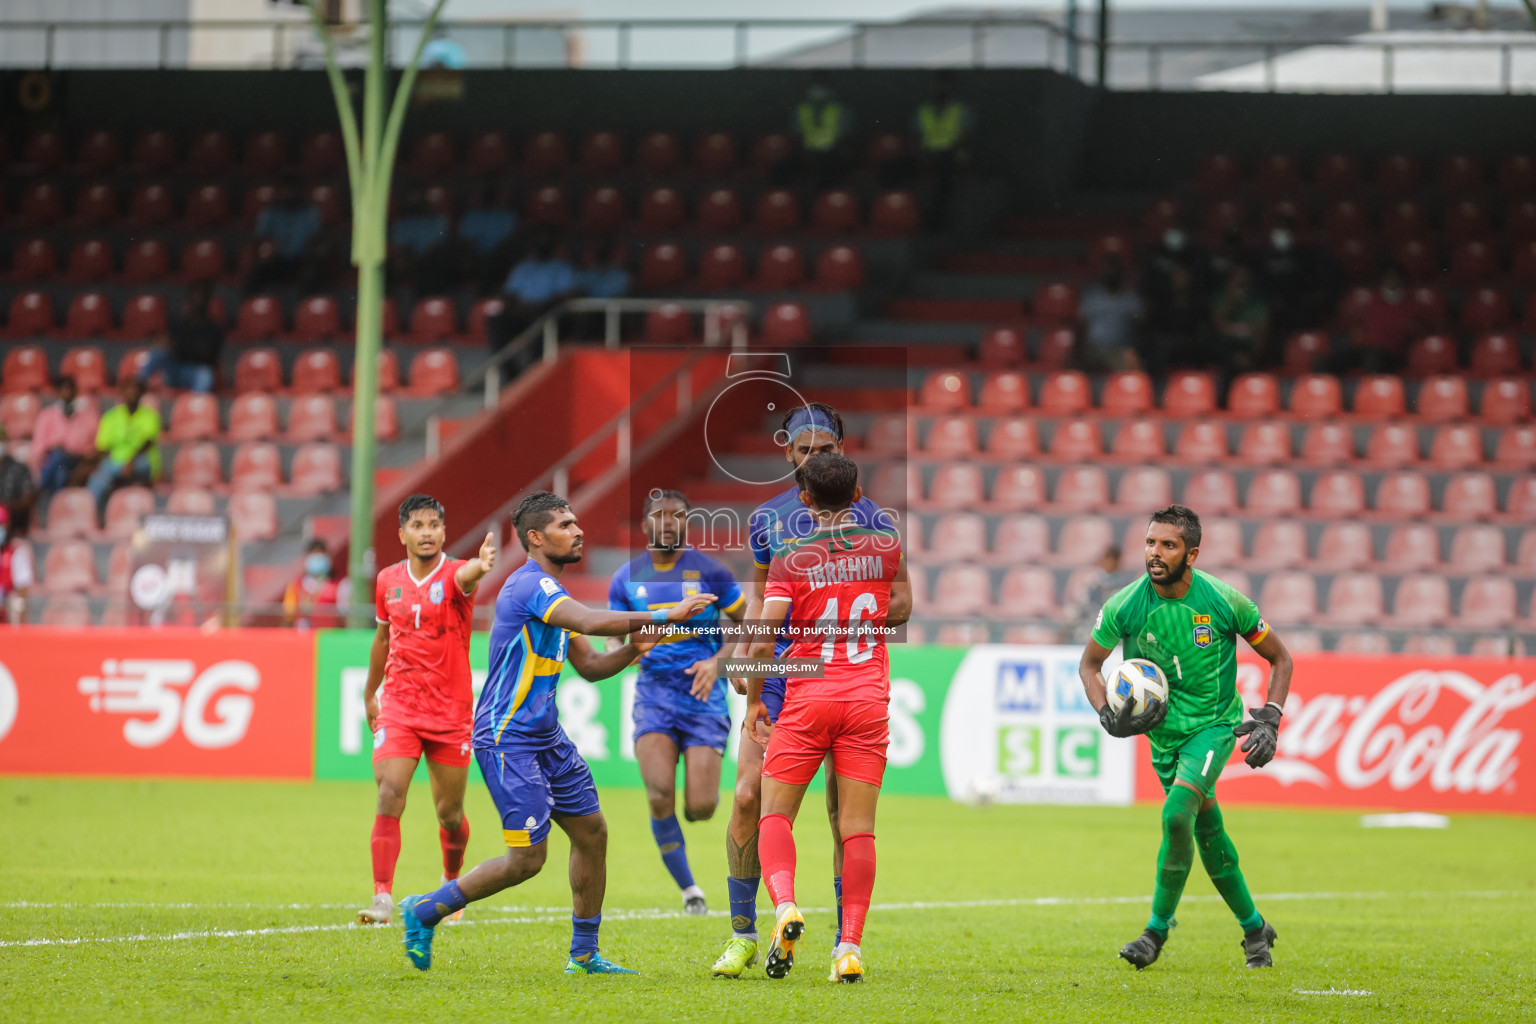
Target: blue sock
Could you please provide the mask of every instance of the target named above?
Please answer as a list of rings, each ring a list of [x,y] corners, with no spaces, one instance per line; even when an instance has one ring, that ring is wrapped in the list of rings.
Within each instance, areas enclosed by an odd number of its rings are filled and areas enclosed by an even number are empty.
[[[680,889],[687,889],[695,884],[687,859],[685,838],[675,814],[663,819],[651,819],[651,828],[665,865]]]
[[[469,902],[461,892],[457,881],[449,881],[443,887],[423,897],[412,909],[419,922],[426,927],[435,927],[442,919],[463,908]]]
[[[834,945],[841,942],[843,923],[843,895],[842,878],[834,875],[833,882],[837,919],[837,923],[834,938]]]
[[[748,878],[727,877],[733,932],[738,935],[755,935],[757,930],[756,900],[760,878],[755,876]]]
[[[574,961],[583,962],[598,952],[598,936],[601,919],[601,913],[591,918],[572,917],[573,931],[569,957]]]

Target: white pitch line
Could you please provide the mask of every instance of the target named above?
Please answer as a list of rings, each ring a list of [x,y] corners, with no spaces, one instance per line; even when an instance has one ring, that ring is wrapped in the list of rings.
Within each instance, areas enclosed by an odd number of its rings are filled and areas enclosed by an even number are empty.
[[[1359,990],[1349,989],[1341,990],[1331,988],[1327,990],[1294,990],[1295,994],[1327,996],[1369,996],[1374,993],[1370,990]]]
[[[0,940],[0,948],[176,941],[207,938],[238,938],[274,935],[353,931],[380,931],[375,927],[348,923],[283,926],[245,929],[207,929],[155,935],[141,934],[118,936]],[[1128,897],[1047,897],[993,900],[907,902],[872,904],[871,912],[1136,904],[1149,902],[1150,896]],[[1339,892],[1256,894],[1255,900],[1285,901],[1443,897],[1466,898],[1502,898],[1533,895],[1529,890],[1501,891]],[[476,909],[510,915],[490,920],[459,921],[450,927],[487,925],[563,923],[569,920],[568,908],[509,908],[485,907]],[[317,904],[246,905],[242,904],[53,904],[21,903],[0,906],[43,908],[51,906],[80,907],[148,906],[178,908],[199,907],[328,908],[341,905]],[[604,912],[605,921],[669,920],[685,918],[683,911],[640,908],[632,910],[616,909]],[[1222,898],[1217,894],[1184,896],[1183,902],[1215,902]],[[808,907],[801,909],[813,913],[831,913],[834,908]],[[709,917],[726,917],[727,911],[710,911]]]

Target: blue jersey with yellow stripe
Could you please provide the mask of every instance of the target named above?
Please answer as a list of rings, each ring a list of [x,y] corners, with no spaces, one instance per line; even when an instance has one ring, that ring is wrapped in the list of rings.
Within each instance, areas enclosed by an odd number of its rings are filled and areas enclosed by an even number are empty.
[[[558,720],[556,688],[566,655],[569,633],[547,622],[550,611],[570,596],[563,586],[531,559],[509,576],[498,595],[491,635],[489,670],[476,707],[473,743],[475,750],[525,751],[554,749],[565,737]]]
[[[669,608],[698,592],[715,594],[717,601],[688,621],[689,631],[662,641],[642,657],[636,692],[636,703],[660,704],[680,712],[725,714],[727,709],[724,678],[719,679],[707,700],[701,701],[691,695],[692,678],[683,671],[693,663],[713,656],[722,646],[718,625],[721,617],[744,608],[745,600],[738,583],[723,564],[694,548],[686,547],[669,562],[657,564],[649,551],[628,562],[615,573],[610,584],[609,605],[611,610],[643,612]]]

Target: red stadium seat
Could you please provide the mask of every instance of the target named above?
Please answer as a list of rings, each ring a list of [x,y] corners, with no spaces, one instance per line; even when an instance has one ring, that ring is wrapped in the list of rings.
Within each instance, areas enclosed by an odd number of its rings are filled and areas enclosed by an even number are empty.
[[[933,584],[932,601],[935,613],[947,616],[963,616],[985,613],[991,601],[991,587],[987,569],[978,565],[947,565],[939,571]]]
[[[528,221],[532,225],[563,226],[569,219],[569,208],[564,190],[557,186],[547,186],[535,190],[529,194],[525,213]]]
[[[1031,465],[1024,464],[1003,467],[999,472],[994,484],[989,504],[992,509],[1000,512],[1033,510],[1046,504],[1045,480],[1039,469]]]
[[[1423,524],[1415,523],[1395,527],[1388,536],[1381,568],[1386,571],[1400,573],[1436,569],[1440,564],[1440,544],[1437,532],[1433,527]]]
[[[561,136],[553,132],[539,132],[529,137],[523,152],[523,161],[524,169],[527,173],[538,176],[555,174],[564,170],[570,162],[566,143]]]
[[[978,358],[983,365],[990,368],[1016,368],[1028,360],[1025,339],[1021,331],[1013,327],[1001,326],[991,328],[984,334],[979,347]]]
[[[757,271],[757,286],[770,290],[785,290],[797,287],[804,280],[804,265],[799,249],[788,245],[776,245],[765,248],[760,254]]]
[[[7,393],[15,393],[44,390],[50,384],[47,358],[43,348],[33,345],[14,346],[6,355],[3,366],[3,390]]]
[[[1049,569],[1034,565],[1011,567],[1004,575],[999,588],[996,608],[983,608],[978,611],[990,611],[1003,618],[1021,620],[1060,619],[1061,607],[1056,597],[1054,573]]]
[[[1315,562],[1322,568],[1334,570],[1363,569],[1373,562],[1373,543],[1370,527],[1359,521],[1335,521],[1326,525],[1319,538]]]
[[[467,340],[484,346],[490,344],[489,325],[491,319],[505,312],[506,304],[502,299],[494,297],[476,300],[471,308],[467,326]]]
[[[837,291],[846,291],[861,287],[865,281],[863,259],[859,250],[851,246],[838,245],[826,248],[818,256],[816,266],[816,282],[819,287]]]
[[[1448,323],[1446,297],[1444,291],[1437,286],[1423,285],[1411,289],[1409,296],[1409,306],[1420,324],[1434,330],[1442,330]]]
[[[235,370],[235,389],[237,394],[256,392],[263,393],[274,393],[282,388],[282,374],[281,363],[276,350],[269,348],[257,348],[242,352],[237,360]]]
[[[740,228],[742,221],[742,210],[739,196],[734,190],[727,188],[719,188],[708,191],[700,201],[697,212],[697,219],[704,230],[711,233],[725,233],[732,232]]]
[[[1412,377],[1423,377],[1456,372],[1459,366],[1455,340],[1443,334],[1431,334],[1419,339],[1412,344],[1409,351],[1407,374]]]
[[[605,131],[597,131],[587,136],[582,143],[580,153],[580,165],[585,172],[596,174],[605,174],[613,172],[621,168],[625,162],[623,142],[616,133]]]
[[[1358,284],[1376,279],[1379,274],[1379,255],[1372,241],[1364,237],[1351,236],[1337,239],[1331,246],[1331,253],[1346,282]],[[1309,372],[1313,367],[1309,364],[1304,364],[1295,372]]]
[[[176,141],[169,132],[162,130],[150,130],[141,133],[135,138],[132,146],[131,161],[139,170],[153,172],[166,170],[176,161]]]
[[[1508,494],[1506,511],[1507,518],[1520,523],[1536,521],[1536,477],[1526,476],[1512,480]],[[1468,476],[1482,476],[1482,488],[1491,492],[1493,487],[1492,479],[1480,474],[1468,474]],[[1469,481],[1468,488],[1472,486]]]
[[[1360,515],[1366,508],[1364,485],[1360,477],[1347,470],[1331,470],[1320,474],[1313,484],[1308,508],[1313,514],[1331,518],[1347,518]]]
[[[1085,374],[1074,370],[1052,372],[1046,376],[1040,395],[1039,410],[1043,416],[1062,416],[1079,415],[1089,411],[1092,396],[1089,380]]]
[[[1392,654],[1392,639],[1384,633],[1362,629],[1353,629],[1340,635],[1335,642],[1334,651],[1341,653],[1368,655]]]
[[[398,411],[394,400],[389,394],[380,394],[377,399],[374,418],[374,433],[376,438],[382,440],[395,440],[399,435]]]
[[[81,141],[77,154],[83,171],[90,174],[116,171],[122,161],[120,142],[116,133],[108,130],[95,130],[87,133]]]
[[[957,415],[947,415],[934,418],[927,434],[924,450],[927,455],[937,458],[962,458],[974,456],[979,448],[975,420],[969,416]]]
[[[281,133],[274,131],[258,131],[248,137],[244,153],[244,163],[247,170],[260,174],[270,175],[278,173],[286,166],[288,159],[287,140]]]
[[[871,139],[867,155],[869,162],[877,168],[882,168],[902,159],[908,154],[907,141],[900,133],[884,132]]]
[[[1427,379],[1420,388],[1417,398],[1415,413],[1419,421],[1440,422],[1465,418],[1470,414],[1466,382],[1463,377],[1443,375]]]
[[[1221,461],[1228,457],[1229,452],[1226,428],[1223,424],[1209,420],[1198,420],[1181,424],[1174,450],[1174,459],[1187,464],[1196,464]]]
[[[1314,170],[1314,180],[1317,187],[1323,191],[1335,193],[1348,191],[1358,187],[1362,178],[1360,164],[1357,157],[1351,154],[1333,153],[1320,158]]]
[[[864,438],[865,451],[877,456],[892,456],[903,455],[917,449],[915,425],[914,421],[904,413],[889,413],[875,416]]]
[[[1459,242],[1452,251],[1450,270],[1451,280],[1464,284],[1475,284],[1499,275],[1501,269],[1498,253],[1490,243],[1477,239]]]
[[[97,533],[97,508],[95,499],[90,491],[82,487],[67,487],[57,491],[49,502],[47,510],[46,539],[52,542],[77,538],[93,539]]]
[[[1468,425],[1452,425],[1439,428],[1434,435],[1429,454],[1429,463],[1432,468],[1440,470],[1459,470],[1480,466],[1483,461],[1483,448],[1480,428]]]
[[[1306,562],[1308,551],[1307,529],[1300,520],[1275,520],[1265,522],[1260,525],[1254,537],[1251,554],[1246,564],[1249,569],[1272,570],[1293,568]],[[1204,561],[1203,543],[1201,560]]]
[[[1209,194],[1220,194],[1236,190],[1242,183],[1243,173],[1240,163],[1235,156],[1225,153],[1211,153],[1201,158],[1196,175],[1196,187],[1202,192]]]
[[[177,448],[172,468],[172,481],[179,488],[213,488],[222,484],[222,464],[219,446],[210,441],[190,444],[181,444]],[[172,423],[174,427],[176,421],[174,413]]]
[[[228,193],[222,185],[214,184],[207,184],[194,189],[187,198],[186,216],[188,224],[196,228],[206,228],[219,226],[229,217],[230,205]]]
[[[1301,175],[1299,161],[1293,154],[1273,153],[1261,157],[1255,168],[1254,179],[1256,186],[1262,190],[1270,192],[1284,192],[1298,187],[1301,182]]]
[[[1483,287],[1473,290],[1465,299],[1462,307],[1461,324],[1465,329],[1476,332],[1501,330],[1509,325],[1511,318],[1508,297],[1496,288]]]
[[[1420,165],[1417,158],[1406,154],[1394,154],[1381,158],[1377,163],[1374,180],[1376,187],[1385,191],[1405,192],[1417,188],[1421,179]]]
[[[1436,183],[1439,188],[1448,193],[1471,192],[1480,190],[1485,187],[1485,174],[1483,166],[1476,158],[1462,154],[1449,154],[1441,158],[1437,166]]]
[[[1417,430],[1413,427],[1396,423],[1389,423],[1379,426],[1373,431],[1367,444],[1365,461],[1374,467],[1393,468],[1415,465],[1420,458]]]
[[[152,514],[156,508],[154,493],[150,488],[139,486],[129,486],[114,491],[108,500],[104,516],[105,524],[102,536],[110,540],[126,540],[133,535],[145,515]]]
[[[312,495],[341,490],[345,486],[342,471],[340,449],[334,444],[316,442],[303,445],[294,455],[289,492],[300,495]]]
[[[1241,233],[1245,228],[1248,218],[1247,203],[1235,200],[1222,200],[1206,205],[1201,226],[1202,234],[1214,244],[1227,235]]]
[[[11,442],[32,438],[36,418],[42,406],[37,396],[29,391],[20,393],[0,395],[0,423]]]
[[[1113,417],[1123,417],[1140,415],[1151,411],[1153,407],[1153,392],[1151,378],[1139,371],[1124,371],[1110,374],[1105,381],[1100,406],[1103,415]]]
[[[65,275],[68,280],[75,282],[89,282],[102,280],[112,273],[113,267],[112,251],[108,243],[99,239],[88,239],[75,244],[69,253]]]
[[[766,344],[800,345],[811,341],[811,327],[805,307],[797,303],[777,303],[769,308],[764,315],[762,326],[762,341]]]
[[[503,173],[511,167],[513,160],[512,144],[506,133],[498,131],[488,131],[475,136],[470,142],[465,155],[466,170],[473,175],[487,175]]]
[[[1118,460],[1136,463],[1159,463],[1167,457],[1162,421],[1149,418],[1140,418],[1123,423],[1116,429],[1110,448],[1111,452]]]
[[[308,343],[340,340],[344,335],[340,311],[335,299],[329,295],[316,295],[305,299],[299,303],[295,313],[294,326],[291,336],[291,340]]]
[[[1364,418],[1394,418],[1406,415],[1406,398],[1402,380],[1394,375],[1378,374],[1361,378],[1356,388],[1353,403],[1353,411],[1356,416]]]
[[[914,502],[920,501],[922,492],[920,471],[914,463],[893,461],[878,465],[870,476],[865,492],[877,504],[887,508],[904,509],[908,506],[909,499]],[[917,601],[922,602],[920,580],[914,577],[914,591],[918,594]]]
[[[220,434],[219,411],[219,402],[213,395],[193,392],[178,395],[172,407],[169,429],[166,436],[168,440],[179,442],[214,439]]]
[[[1064,468],[1057,479],[1051,503],[1059,510],[1067,512],[1084,512],[1101,510],[1109,504],[1109,487],[1107,477],[1102,469],[1096,466],[1077,466]]]
[[[122,277],[126,283],[141,284],[159,280],[168,276],[170,263],[169,251],[164,242],[157,239],[147,239],[130,245],[124,260]]]
[[[1498,513],[1497,491],[1493,478],[1485,473],[1469,472],[1456,475],[1448,481],[1444,495],[1442,509],[1445,515],[1452,518],[1471,520],[1492,518]],[[1512,502],[1518,491],[1513,487],[1510,493]]]
[[[16,280],[25,281],[45,280],[53,277],[57,271],[57,255],[53,243],[46,239],[37,238],[25,241],[17,245],[14,251],[12,262],[12,275]]]
[[[130,379],[136,378],[147,363],[151,353],[151,349],[143,348],[134,348],[125,353],[119,361],[117,375],[117,381],[120,386]]]
[[[106,225],[116,220],[118,213],[117,197],[114,189],[111,185],[98,183],[84,187],[76,194],[75,209],[75,220],[81,227],[88,227]]]
[[[911,234],[917,231],[920,225],[920,218],[915,200],[910,193],[903,191],[889,191],[876,196],[871,208],[870,219],[870,230],[877,235],[894,236]]]
[[[70,303],[62,333],[67,338],[76,339],[103,337],[111,333],[113,329],[111,310],[106,296],[96,291],[75,295]]]
[[[1202,566],[1221,568],[1235,566],[1243,562],[1243,536],[1241,524],[1234,520],[1218,517],[1202,517],[1203,535],[1200,547],[1200,562]],[[1144,550],[1147,524],[1133,520],[1128,530],[1122,550],[1131,562],[1138,562]]]
[[[1010,416],[994,420],[987,441],[987,454],[995,458],[1011,461],[1036,459],[1041,452],[1034,419],[1024,416]]]
[[[240,394],[231,405],[228,430],[229,439],[236,442],[262,440],[276,437],[279,432],[276,401],[269,395],[261,393]]]
[[[929,373],[920,387],[918,397],[919,405],[930,411],[958,411],[971,407],[971,391],[968,377],[959,370],[937,370]]]
[[[1293,515],[1300,511],[1302,506],[1300,481],[1292,471],[1281,469],[1269,469],[1257,472],[1249,483],[1244,503],[1245,508],[1249,514],[1257,516],[1284,516]]]
[[[23,191],[18,210],[18,219],[24,227],[46,227],[64,216],[65,206],[62,192],[58,186],[50,182],[35,182]]]
[[[224,274],[226,265],[224,249],[219,241],[212,239],[201,239],[190,244],[182,251],[181,266],[182,277],[188,281],[219,278]]]
[[[1316,587],[1314,577],[1304,572],[1283,571],[1271,573],[1267,576],[1259,595],[1259,606],[1263,608],[1266,618],[1282,625],[1310,623],[1318,619]]]
[[[662,187],[649,190],[642,196],[639,215],[639,226],[646,231],[673,231],[685,220],[685,212],[682,198],[676,188]]]
[[[719,244],[707,248],[701,256],[698,286],[706,290],[731,290],[741,288],[746,278],[745,258],[739,248],[729,244]]]
[[[50,545],[44,562],[41,579],[42,587],[49,594],[75,593],[89,591],[97,585],[93,546],[84,540],[68,540]]]
[[[1518,543],[1515,564],[1516,570],[1526,574],[1536,573],[1536,527],[1528,527],[1522,534]]]
[[[206,131],[194,137],[187,150],[186,159],[189,169],[198,174],[211,175],[222,173],[229,165],[232,154],[232,147],[228,135],[221,131]]]
[[[234,454],[231,472],[231,486],[236,491],[273,491],[282,485],[281,463],[279,449],[275,444],[264,441],[247,441],[237,447]]]
[[[329,395],[311,394],[295,398],[290,405],[285,440],[290,443],[331,440],[339,434],[334,400]]]
[[[1422,206],[1410,200],[1401,200],[1390,205],[1382,215],[1382,233],[1388,242],[1400,244],[1411,240],[1422,239],[1431,234],[1428,216]]]
[[[845,189],[836,189],[819,194],[812,207],[811,227],[816,231],[835,234],[850,233],[858,228],[859,212],[856,195]]]
[[[1156,466],[1135,466],[1125,470],[1116,486],[1114,499],[1117,506],[1136,515],[1147,515],[1172,503],[1173,497],[1171,476],[1167,470]]]
[[[1471,371],[1475,377],[1495,377],[1516,374],[1522,372],[1521,357],[1518,341],[1513,335],[1504,333],[1491,333],[1479,337],[1473,347],[1471,355]]]
[[[147,227],[168,223],[174,216],[174,205],[170,191],[164,185],[152,184],[138,187],[131,196],[129,210],[129,220],[134,226]]]
[[[1255,466],[1288,463],[1292,456],[1289,424],[1273,421],[1252,422],[1244,428],[1238,447],[1238,457],[1244,464]]]
[[[1462,199],[1447,207],[1444,214],[1443,223],[1444,232],[1451,241],[1458,242],[1486,238],[1490,231],[1490,220],[1487,208],[1483,203],[1472,199]]]
[[[1432,512],[1429,481],[1423,474],[1411,471],[1397,471],[1384,476],[1377,486],[1373,508],[1379,514],[1396,518],[1414,518],[1424,516]]]
[[[1352,200],[1341,200],[1329,204],[1324,211],[1322,222],[1325,233],[1335,239],[1366,236],[1371,231],[1366,211],[1359,203]]]
[[[5,335],[14,338],[36,337],[51,332],[54,326],[54,314],[52,304],[47,294],[34,291],[26,291],[14,295],[9,308],[9,316]]]
[[[718,132],[702,135],[694,145],[693,162],[697,171],[706,176],[720,176],[728,173],[737,166],[738,156],[735,140],[729,134]]]
[[[345,169],[345,155],[342,141],[338,133],[331,131],[319,131],[307,135],[301,144],[300,157],[300,168],[306,178],[323,177],[337,173]]]
[[[1053,458],[1061,461],[1090,462],[1099,459],[1103,453],[1103,442],[1097,418],[1077,417],[1058,422],[1051,437],[1049,451]]]
[[[1523,425],[1500,430],[1493,463],[1499,468],[1523,470],[1536,469],[1536,426]]]
[[[460,380],[458,363],[452,349],[435,348],[416,354],[411,361],[409,371],[409,393],[415,397],[428,397],[451,393],[458,389]]]
[[[1176,418],[1192,418],[1209,415],[1215,411],[1217,403],[1215,381],[1209,374],[1191,371],[1181,371],[1171,375],[1164,394],[1163,409],[1168,416]]]
[[[691,315],[680,306],[668,303],[650,311],[646,316],[644,332],[644,341],[649,344],[670,345],[681,345],[693,340],[694,330]]]
[[[1239,376],[1233,381],[1228,394],[1228,410],[1235,417],[1249,419],[1265,418],[1277,415],[1280,411],[1280,393],[1278,381],[1269,373],[1247,373]]]
[[[932,558],[953,561],[967,561],[984,557],[986,550],[986,523],[979,515],[968,513],[940,517],[935,524],[927,548],[927,554]]]
[[[1493,576],[1468,580],[1461,593],[1460,614],[1454,623],[1462,629],[1483,630],[1506,629],[1515,624],[1518,614],[1515,582],[1507,577]]]
[[[1075,332],[1069,327],[1045,331],[1041,336],[1036,360],[1042,369],[1055,370],[1065,367],[1075,348],[1076,342]]]
[[[1443,264],[1435,246],[1426,240],[1415,237],[1398,240],[1393,246],[1391,253],[1392,261],[1400,266],[1410,282],[1421,283],[1431,282],[1439,278],[1443,271]]]
[[[760,230],[770,232],[784,232],[796,230],[800,224],[800,214],[799,205],[793,193],[782,189],[765,191],[758,199],[755,210],[755,226]]]
[[[600,186],[589,191],[584,199],[580,220],[580,227],[585,231],[601,234],[611,233],[619,229],[628,220],[623,196],[617,189],[607,186]]]
[[[1331,626],[1357,626],[1378,624],[1386,616],[1382,582],[1375,574],[1363,572],[1343,572],[1335,575],[1329,587],[1324,620]]]
[[[972,463],[949,463],[938,467],[931,478],[927,493],[926,504],[937,509],[969,509],[981,504],[984,499],[984,488],[981,470]]]
[[[295,361],[292,377],[292,391],[300,395],[341,391],[340,367],[335,352],[329,349],[310,349],[300,354]]]
[[[261,490],[237,492],[230,498],[228,510],[235,535],[239,542],[257,542],[275,539],[279,528],[275,500],[271,493]]]
[[[419,299],[412,310],[409,341],[416,344],[438,344],[451,339],[457,332],[457,311],[452,299],[437,297]]]
[[[1291,376],[1311,375],[1319,363],[1327,359],[1331,346],[1327,335],[1319,332],[1302,332],[1291,336],[1286,342],[1284,360],[1284,371]]]
[[[648,245],[642,251],[641,264],[638,281],[640,288],[648,290],[663,290],[678,287],[687,279],[687,267],[683,251],[674,244],[664,243],[656,245]]]
[[[1024,514],[1004,515],[996,527],[991,554],[999,563],[1020,562],[1039,563],[1050,553],[1050,529],[1048,521],[1043,516]]]
[[[214,515],[217,511],[217,499],[211,491],[195,488],[177,488],[172,490],[167,501],[166,512],[173,515]],[[113,553],[115,558],[117,548]]]
[[[1486,524],[1464,526],[1458,529],[1452,541],[1449,563],[1455,572],[1471,574],[1491,572],[1502,572],[1506,567],[1504,531],[1499,527]]]
[[[446,132],[430,132],[417,138],[411,148],[408,165],[411,173],[420,176],[429,176],[442,174],[454,164],[456,157],[453,139]]]
[[[1042,285],[1035,293],[1032,303],[1033,314],[1037,319],[1047,323],[1068,323],[1074,321],[1078,314],[1079,296],[1075,287],[1062,281]]]
[[[1069,567],[1087,566],[1097,562],[1107,548],[1115,544],[1114,530],[1110,520],[1094,515],[1073,517],[1063,524],[1052,561],[1059,565]]]
[[[124,309],[121,329],[118,335],[123,339],[141,341],[155,337],[164,332],[167,325],[167,316],[164,299],[159,295],[138,295],[129,300]]]

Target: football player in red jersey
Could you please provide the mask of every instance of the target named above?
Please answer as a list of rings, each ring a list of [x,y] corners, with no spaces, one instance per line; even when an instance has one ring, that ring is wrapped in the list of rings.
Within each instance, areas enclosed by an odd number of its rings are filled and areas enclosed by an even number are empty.
[[[821,664],[818,676],[787,674],[783,710],[772,724],[762,698],[763,676],[749,676],[749,703],[745,725],[766,745],[762,774],[759,856],[777,920],[764,969],[770,978],[782,978],[793,965],[795,946],[806,926],[794,898],[795,848],[792,825],[809,782],[830,753],[838,795],[838,830],[843,842],[842,929],[832,974],[843,983],[863,980],[861,938],[875,877],[874,821],[889,741],[889,668],[885,630],[905,622],[911,613],[911,588],[897,533],[880,525],[862,526],[851,509],[861,498],[856,464],[842,454],[813,454],[796,473],[802,503],[815,514],[816,528],[802,538],[788,541],[770,568],[763,596],[764,618],[775,620],[788,611],[785,632],[793,642],[783,656],[788,665],[804,659]],[[767,640],[752,644],[751,659],[770,659],[775,645]]]
[[[427,494],[413,494],[399,508],[399,537],[409,557],[380,571],[376,583],[376,629],[364,699],[373,741],[373,762],[378,794],[371,846],[375,894],[371,905],[358,911],[359,924],[388,924],[393,908],[393,876],[401,847],[400,822],[412,776],[425,753],[439,827],[445,880],[459,877],[470,830],[462,809],[472,752],[473,698],[468,651],[474,593],[480,580],[495,568],[494,535],[488,532],[475,559],[454,560],[443,551],[446,536],[443,505]]]

